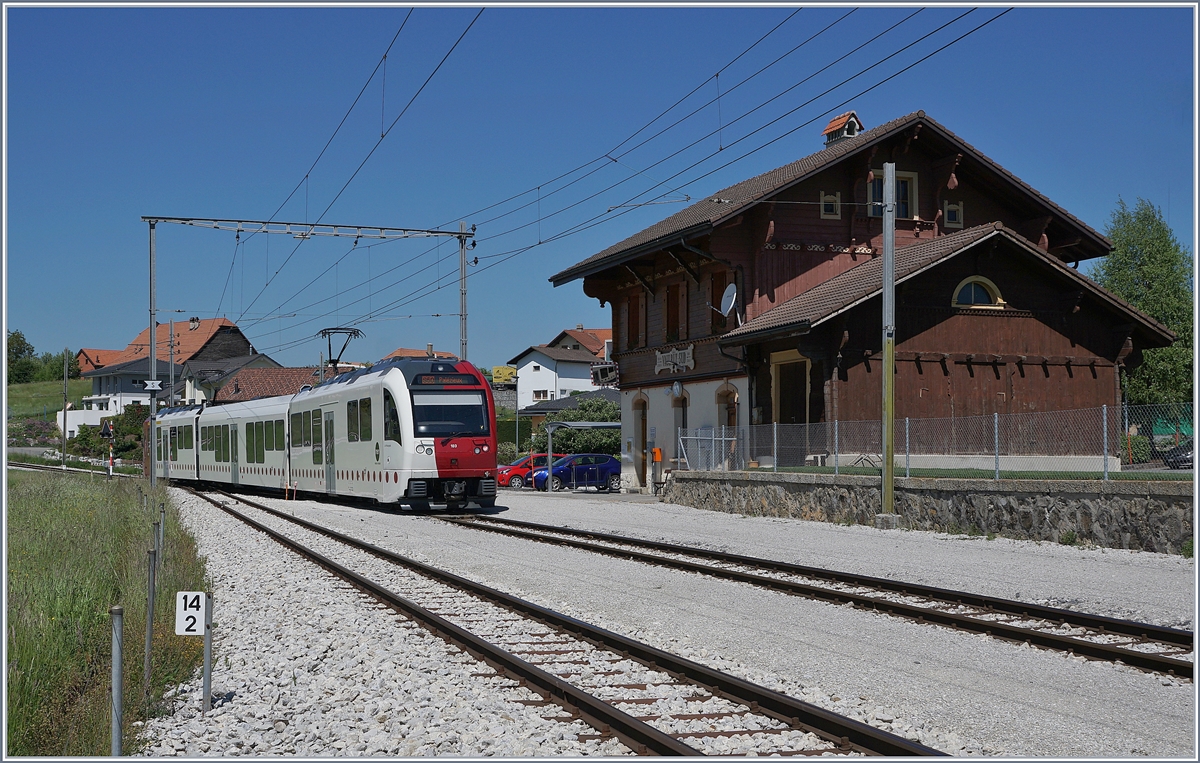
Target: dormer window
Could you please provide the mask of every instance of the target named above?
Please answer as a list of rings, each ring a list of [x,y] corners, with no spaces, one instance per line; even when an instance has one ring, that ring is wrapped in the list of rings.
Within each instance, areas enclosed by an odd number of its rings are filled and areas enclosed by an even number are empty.
[[[847,138],[856,136],[862,129],[862,124],[855,113],[851,111],[835,117],[828,123],[822,134],[826,137],[826,147]]]
[[[1003,309],[1006,304],[1000,294],[998,287],[988,279],[982,276],[972,276],[959,283],[955,290],[951,305],[956,308],[979,309]]]

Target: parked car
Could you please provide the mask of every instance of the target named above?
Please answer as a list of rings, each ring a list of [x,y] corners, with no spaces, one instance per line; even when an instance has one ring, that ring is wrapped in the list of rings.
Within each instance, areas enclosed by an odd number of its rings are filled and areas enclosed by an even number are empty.
[[[1189,437],[1176,446],[1168,450],[1163,453],[1163,462],[1168,468],[1175,469],[1189,469],[1193,468],[1194,460],[1194,439]]]
[[[497,482],[499,486],[519,489],[530,483],[529,474],[535,468],[546,466],[546,454],[540,454],[525,455],[508,465],[500,467],[497,474]],[[561,458],[568,454],[555,454],[555,459]]]
[[[550,481],[551,490],[592,486],[610,491],[619,491],[621,484],[621,465],[619,460],[612,456],[603,454],[577,454],[557,459],[551,466],[552,474]],[[534,470],[532,477],[535,490],[546,490],[547,473],[545,468]]]

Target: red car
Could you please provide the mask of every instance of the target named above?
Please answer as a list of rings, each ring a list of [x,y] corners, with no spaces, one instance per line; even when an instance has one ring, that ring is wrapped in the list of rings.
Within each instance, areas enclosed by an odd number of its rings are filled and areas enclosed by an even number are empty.
[[[534,468],[546,468],[546,454],[524,455],[510,465],[502,466],[498,469],[497,479],[498,485],[520,489],[530,482],[529,475]],[[568,454],[555,454],[555,460]]]

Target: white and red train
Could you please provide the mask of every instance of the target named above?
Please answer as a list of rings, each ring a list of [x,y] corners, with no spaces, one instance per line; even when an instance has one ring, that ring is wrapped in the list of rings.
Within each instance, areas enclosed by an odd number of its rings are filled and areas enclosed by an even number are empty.
[[[471,502],[487,509],[495,505],[497,467],[494,399],[483,375],[468,361],[403,357],[343,374],[292,395],[261,398],[245,402],[175,407],[158,413],[155,469],[158,478],[256,487],[264,489],[354,497],[421,507],[437,504],[458,507]]]

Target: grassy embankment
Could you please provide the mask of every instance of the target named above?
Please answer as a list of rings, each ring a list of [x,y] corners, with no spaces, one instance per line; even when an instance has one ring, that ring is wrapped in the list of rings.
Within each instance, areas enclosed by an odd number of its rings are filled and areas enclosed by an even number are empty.
[[[9,452],[6,456],[8,461],[12,463],[24,463],[38,465],[60,466],[62,463],[61,459],[46,458],[19,453]],[[97,465],[87,461],[80,460],[68,453],[67,464],[69,468],[89,470],[101,475],[107,475],[107,464]],[[115,473],[134,475],[140,475],[144,472],[141,466],[119,465],[113,467]]]
[[[6,417],[19,419],[32,418],[42,418],[44,414],[52,422],[56,413],[62,410],[63,396],[62,380],[54,381],[7,385],[7,406]],[[92,379],[70,379],[68,383],[68,399],[74,408],[79,408],[83,397],[92,395]]]
[[[157,506],[166,494],[160,488],[143,511],[138,480],[97,480],[82,476],[9,471],[8,476],[7,702],[8,756],[107,756],[110,746],[111,605],[124,607],[124,751],[134,749],[130,723],[160,710],[162,690],[188,678],[202,661],[202,640],[174,636],[174,592],[206,589],[204,568],[192,539],[180,526],[177,512],[168,503],[164,566],[158,573],[150,698],[143,698],[143,665],[145,640],[148,549],[153,547],[151,522],[158,520]]]

